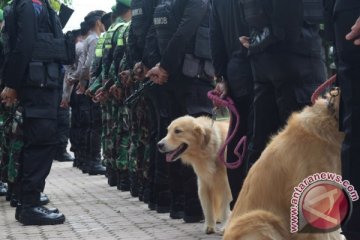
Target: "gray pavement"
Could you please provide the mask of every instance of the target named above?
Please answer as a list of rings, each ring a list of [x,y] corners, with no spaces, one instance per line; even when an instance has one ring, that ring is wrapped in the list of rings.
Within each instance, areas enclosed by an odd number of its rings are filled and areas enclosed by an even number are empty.
[[[158,214],[154,211],[150,211],[144,203],[140,202],[136,198],[132,198],[128,192],[119,192],[116,187],[110,188],[104,176],[90,176],[82,174],[79,170],[72,168],[72,163],[64,163],[54,162],[51,174],[48,178],[47,184],[45,192],[49,197],[51,201],[49,206],[58,208],[66,215],[66,221],[64,225],[46,226],[30,226],[24,227],[14,219],[14,215],[15,209],[10,207],[8,202],[6,202],[4,197],[0,197],[0,240],[7,239],[12,240],[49,239],[53,240],[62,239],[80,239],[84,240],[101,239],[151,240],[156,239],[177,239],[181,240],[202,239],[217,240],[222,238],[219,234],[207,235],[203,233],[203,224],[186,224],[181,220],[174,220],[170,219],[168,214]]]

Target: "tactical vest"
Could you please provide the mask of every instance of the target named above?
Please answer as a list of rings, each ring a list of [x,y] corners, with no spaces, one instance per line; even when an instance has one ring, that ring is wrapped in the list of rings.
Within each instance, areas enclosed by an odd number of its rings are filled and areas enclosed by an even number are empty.
[[[178,26],[178,21],[174,15],[173,9],[173,5],[176,0],[164,0],[155,8],[153,21],[156,31],[157,35],[158,45],[160,52],[162,55],[169,42],[176,30]]]
[[[106,56],[110,50],[114,47],[113,44],[113,37],[116,31],[125,24],[124,22],[120,22],[112,25],[105,34],[104,37],[104,44],[103,48],[104,48],[103,52],[103,56]]]
[[[132,31],[137,38],[138,36],[138,38],[142,36],[146,30],[146,22],[145,24],[146,18],[145,20],[143,5],[146,0],[134,0],[131,2],[132,20]]]
[[[103,51],[105,40],[105,33],[102,33],[99,38],[96,45],[95,56],[97,58],[102,58],[103,56]]]
[[[46,8],[49,19],[49,24],[50,32],[37,32],[37,39],[33,47],[32,56],[32,61],[53,62],[59,62],[65,65],[71,65],[74,63],[76,55],[75,46],[75,39],[70,31],[67,35],[64,35],[62,31],[62,27],[58,16],[55,11],[51,8],[47,0],[44,0],[44,7]],[[16,41],[17,24],[16,21],[16,12],[15,10],[17,1],[14,1],[6,11],[5,19],[6,23],[4,30],[5,38],[10,41],[8,46],[6,46],[6,53],[12,50]]]
[[[131,21],[129,22],[124,23],[120,29],[119,30],[118,40],[117,38],[116,43],[117,47],[123,47],[125,46],[124,39],[127,43],[127,40],[128,36],[125,36],[125,34],[132,22]]]
[[[270,13],[271,9],[271,3],[267,0],[239,0],[242,6],[243,11],[245,20],[248,25],[253,28],[262,28],[271,25]],[[303,0],[304,21],[313,24],[317,24],[323,21],[324,17],[323,0]]]
[[[304,17],[304,21],[305,21],[311,24],[318,24],[323,22],[325,17],[325,11],[323,3],[323,0],[301,0],[303,1]]]

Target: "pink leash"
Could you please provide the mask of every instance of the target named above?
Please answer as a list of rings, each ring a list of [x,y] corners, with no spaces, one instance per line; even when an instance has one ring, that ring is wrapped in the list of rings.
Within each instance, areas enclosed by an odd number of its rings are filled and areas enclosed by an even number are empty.
[[[322,93],[323,92],[336,81],[337,77],[336,74],[334,75],[327,80],[316,89],[311,98],[311,101],[313,105],[315,102]]]
[[[221,98],[219,94],[213,90],[208,92],[207,96],[211,100],[218,106],[227,107],[235,116],[235,120],[236,122],[235,127],[232,132],[229,131],[225,141],[221,147],[218,153],[219,160],[224,163],[227,168],[231,169],[235,169],[239,167],[242,163],[245,156],[247,144],[247,137],[245,136],[242,137],[234,149],[234,154],[239,158],[233,163],[226,162],[225,157],[225,151],[228,144],[232,141],[236,134],[239,128],[240,122],[240,116],[235,106],[233,100],[229,97],[224,98],[226,99]],[[230,127],[233,121],[233,116],[230,119]],[[242,148],[242,154],[239,153],[240,148]]]

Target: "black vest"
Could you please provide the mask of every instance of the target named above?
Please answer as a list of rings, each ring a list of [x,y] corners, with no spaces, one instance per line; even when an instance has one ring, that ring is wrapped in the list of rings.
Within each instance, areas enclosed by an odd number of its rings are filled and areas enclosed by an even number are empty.
[[[241,5],[242,4],[244,16],[246,22],[250,27],[255,28],[262,28],[271,25],[271,19],[270,19],[272,8],[272,0],[240,0]],[[303,0],[303,13],[304,11],[303,20],[306,22],[312,24],[318,24],[324,21],[324,15],[323,0]]]

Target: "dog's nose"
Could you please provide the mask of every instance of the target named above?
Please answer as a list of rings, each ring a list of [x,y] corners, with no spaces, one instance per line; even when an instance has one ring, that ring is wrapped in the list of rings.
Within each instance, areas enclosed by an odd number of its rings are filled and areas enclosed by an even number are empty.
[[[157,145],[157,146],[159,150],[163,150],[164,146],[164,143],[159,142]]]

